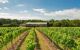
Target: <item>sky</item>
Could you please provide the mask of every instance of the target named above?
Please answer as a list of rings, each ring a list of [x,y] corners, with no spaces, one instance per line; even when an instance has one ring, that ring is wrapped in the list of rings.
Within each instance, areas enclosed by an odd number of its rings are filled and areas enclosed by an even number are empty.
[[[80,19],[80,0],[0,0],[0,18],[11,19],[13,19],[26,20],[33,19],[48,20],[55,19],[56,20],[69,19],[73,20],[71,19]]]

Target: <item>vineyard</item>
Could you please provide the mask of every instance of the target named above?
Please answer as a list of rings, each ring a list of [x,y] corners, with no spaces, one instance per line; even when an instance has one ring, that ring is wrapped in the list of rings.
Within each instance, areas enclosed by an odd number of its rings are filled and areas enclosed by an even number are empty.
[[[0,50],[80,50],[80,28],[78,27],[34,27],[36,28],[30,27],[0,27]]]

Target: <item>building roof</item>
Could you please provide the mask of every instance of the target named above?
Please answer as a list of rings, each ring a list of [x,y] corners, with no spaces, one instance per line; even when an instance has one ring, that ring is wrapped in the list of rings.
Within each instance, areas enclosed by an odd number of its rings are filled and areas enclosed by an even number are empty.
[[[47,24],[47,22],[27,22],[29,23],[25,23],[28,24]]]

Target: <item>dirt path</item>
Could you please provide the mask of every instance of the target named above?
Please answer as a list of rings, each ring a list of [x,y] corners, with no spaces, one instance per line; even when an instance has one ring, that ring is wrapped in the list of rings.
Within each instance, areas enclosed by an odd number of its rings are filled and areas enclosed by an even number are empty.
[[[4,50],[17,50],[20,45],[21,47],[21,45],[25,38],[28,34],[29,33],[25,32],[23,33],[19,36],[15,38],[12,42],[12,45],[10,41],[10,43],[8,43],[8,45],[6,45],[6,46],[1,49]],[[5,47],[7,46],[7,48]]]
[[[35,32],[35,39],[34,37],[35,41],[35,44],[36,42],[34,50],[40,50],[39,39],[38,41],[37,34]]]
[[[28,34],[29,33],[24,32],[19,38],[12,46],[13,47],[11,47],[7,50],[17,50],[21,45]]]
[[[43,50],[61,50],[57,48],[56,45],[51,42],[48,37],[39,31],[37,30],[35,30],[35,31],[37,35],[38,41],[39,39],[40,49]]]

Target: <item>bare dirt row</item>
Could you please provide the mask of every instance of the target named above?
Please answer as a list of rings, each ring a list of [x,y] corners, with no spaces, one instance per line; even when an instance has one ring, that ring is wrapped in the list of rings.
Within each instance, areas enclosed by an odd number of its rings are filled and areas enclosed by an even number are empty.
[[[11,47],[7,50],[17,50],[21,45],[24,41],[24,40],[28,34],[27,32],[24,32],[19,38],[12,46],[13,47]]]
[[[11,42],[7,45],[7,49],[6,48],[5,46],[2,50],[16,50],[20,47],[24,40],[28,34],[29,33],[25,32],[23,33],[18,37],[12,41],[12,45]]]
[[[63,50],[60,48],[54,43],[43,33],[35,29],[35,30],[37,37],[40,48],[40,50]],[[37,48],[36,50],[38,50]]]

